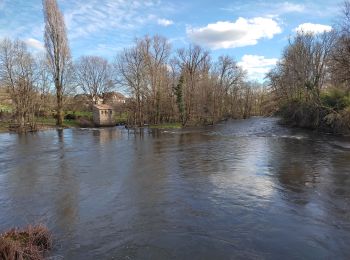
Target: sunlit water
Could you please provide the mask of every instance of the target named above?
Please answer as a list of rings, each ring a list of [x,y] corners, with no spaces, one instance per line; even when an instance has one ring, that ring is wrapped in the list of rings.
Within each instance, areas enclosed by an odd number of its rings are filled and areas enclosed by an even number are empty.
[[[47,224],[54,234],[55,247],[51,255],[56,259],[309,259],[350,259],[350,139],[280,127],[275,119],[252,118],[248,120],[227,122],[213,127],[179,130],[145,130],[141,133],[129,132],[123,128],[54,130],[24,135],[0,134],[0,231],[10,227],[42,222]]]

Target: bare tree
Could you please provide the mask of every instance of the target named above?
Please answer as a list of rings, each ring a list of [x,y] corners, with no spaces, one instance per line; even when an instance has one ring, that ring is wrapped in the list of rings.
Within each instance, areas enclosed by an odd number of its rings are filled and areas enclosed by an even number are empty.
[[[38,91],[40,96],[39,109],[40,113],[43,114],[47,115],[49,111],[53,108],[52,95],[52,87],[51,80],[50,69],[46,55],[42,55],[40,54],[36,57],[37,67],[37,73],[36,71],[37,77],[37,83],[36,81]]]
[[[320,102],[320,93],[325,84],[328,79],[328,64],[331,56],[331,52],[334,45],[335,36],[334,32],[326,32],[320,35],[316,35],[308,33],[298,33],[284,51],[282,60],[278,63],[276,68],[268,74],[271,84],[283,99],[306,101],[307,102],[312,102],[318,105]]]
[[[170,52],[171,47],[166,38],[157,35],[150,38],[147,36],[140,40],[138,40],[138,44],[142,49],[144,57],[145,65],[147,72],[147,80],[150,87],[149,92],[149,97],[151,100],[150,116],[153,123],[158,124],[160,120],[161,100],[164,89],[161,88],[166,86],[167,74],[167,62],[169,58]]]
[[[92,104],[97,104],[99,96],[100,96],[104,93],[109,91],[113,89],[114,85],[112,72],[112,68],[106,59],[96,56],[84,56],[80,58],[75,67],[75,76],[77,85],[88,95]]]
[[[34,118],[37,106],[36,99],[37,94],[35,82],[36,78],[35,72],[36,70],[36,64],[34,59],[30,53],[27,50],[25,43],[21,41],[12,41],[5,39],[0,44],[0,76],[1,84],[7,87],[7,88],[15,107],[15,117],[19,126],[19,130],[25,130],[27,123],[30,123],[31,127],[34,127]]]
[[[344,85],[350,91],[350,1],[345,1],[343,6],[342,15],[337,25],[337,38],[332,53],[332,59],[329,64],[331,69],[332,75],[331,74],[333,80],[336,85]]]
[[[47,55],[56,90],[57,104],[57,117],[56,121],[57,125],[62,126],[63,122],[63,98],[65,91],[67,81],[71,72],[71,57],[70,50],[66,33],[66,29],[64,21],[63,16],[57,4],[56,0],[43,0],[43,7],[45,23],[45,32],[44,36],[45,40],[45,46],[47,51]]]
[[[213,120],[214,122],[219,118],[223,117],[234,116],[237,109],[237,103],[238,93],[245,79],[246,75],[245,71],[237,65],[236,61],[232,57],[226,56],[220,56],[214,68],[214,74],[217,78],[216,83],[214,88],[213,115]]]
[[[209,53],[201,48],[200,46],[194,46],[190,45],[187,49],[179,49],[177,52],[177,62],[184,77],[184,100],[185,105],[184,124],[191,120],[192,115],[194,106],[194,97],[196,89],[201,78],[199,72],[208,59],[210,59]]]
[[[128,49],[124,49],[117,57],[114,65],[118,76],[118,83],[127,88],[132,96],[135,104],[133,111],[134,115],[133,117],[134,121],[134,125],[142,126],[144,123],[144,107],[146,87],[146,74],[144,54],[140,45],[138,45]]]

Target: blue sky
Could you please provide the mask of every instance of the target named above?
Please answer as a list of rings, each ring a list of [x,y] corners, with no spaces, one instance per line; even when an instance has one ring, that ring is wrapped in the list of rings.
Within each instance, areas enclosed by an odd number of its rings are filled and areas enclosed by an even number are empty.
[[[59,5],[64,14],[73,57],[77,58],[81,55],[99,55],[111,60],[120,50],[131,45],[135,37],[141,37],[147,34],[151,35],[159,34],[168,38],[174,49],[186,46],[190,43],[197,43],[211,51],[214,58],[223,54],[232,55],[249,73],[250,80],[261,80],[268,69],[272,67],[280,57],[283,48],[298,28],[317,33],[330,30],[340,13],[342,1],[311,0],[303,1],[242,0],[230,1],[218,0],[214,1],[204,0],[172,0],[58,0]],[[26,41],[33,51],[43,51],[43,33],[44,29],[41,0],[0,0],[0,38],[19,38]]]

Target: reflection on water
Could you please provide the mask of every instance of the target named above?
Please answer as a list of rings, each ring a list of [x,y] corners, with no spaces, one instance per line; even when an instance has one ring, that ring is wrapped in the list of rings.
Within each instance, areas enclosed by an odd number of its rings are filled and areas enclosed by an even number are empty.
[[[278,125],[275,119],[252,118],[199,129],[171,130],[143,130],[135,133],[121,128],[56,130],[24,135],[0,134],[0,229],[36,222],[46,222],[54,232],[56,243],[53,255],[70,259],[226,259],[294,258],[329,259],[349,258],[350,224],[350,139],[330,136],[294,129],[287,129]]]

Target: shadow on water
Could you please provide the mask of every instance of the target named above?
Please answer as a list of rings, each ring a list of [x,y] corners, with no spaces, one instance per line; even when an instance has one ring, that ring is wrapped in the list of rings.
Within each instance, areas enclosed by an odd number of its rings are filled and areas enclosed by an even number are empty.
[[[192,129],[173,130],[149,129],[133,132],[121,128],[79,129],[56,130],[24,135],[0,135],[0,208],[0,230],[11,226],[43,221],[55,232],[56,246],[52,256],[74,259],[234,259],[285,258],[298,259],[349,258],[350,224],[350,139],[330,136],[294,129],[280,127],[275,118],[253,118],[248,120],[237,120],[215,126]]]

